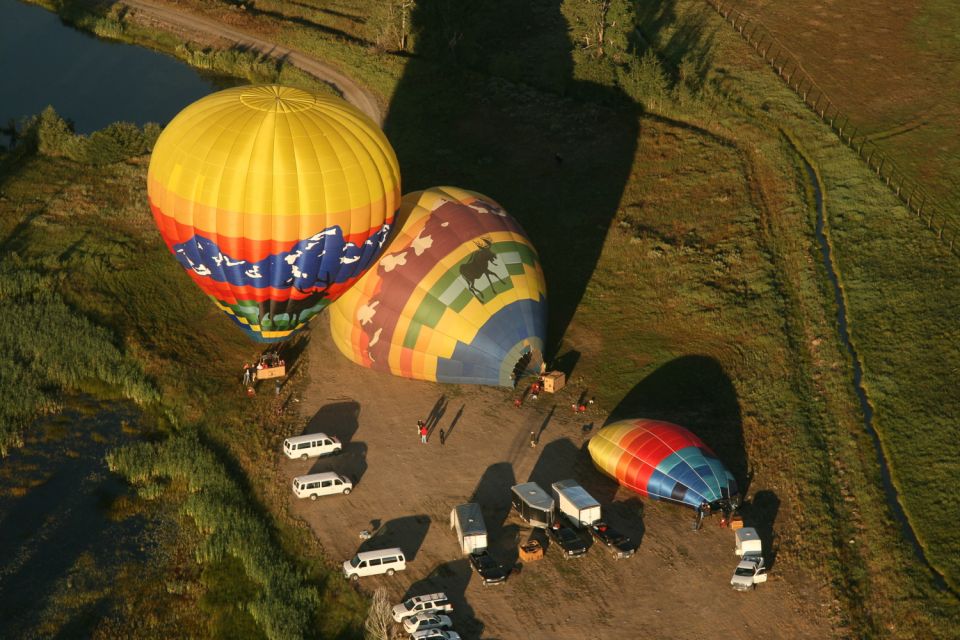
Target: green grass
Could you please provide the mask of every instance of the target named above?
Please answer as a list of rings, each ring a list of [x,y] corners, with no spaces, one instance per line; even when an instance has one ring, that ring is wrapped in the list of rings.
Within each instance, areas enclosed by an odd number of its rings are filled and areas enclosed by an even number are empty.
[[[0,265],[3,282],[0,293],[9,311],[0,339],[12,362],[1,373],[5,389],[17,390],[0,403],[4,418],[3,447],[13,446],[36,414],[58,409],[61,395],[82,391],[106,398],[127,397],[142,403],[150,437],[162,441],[114,451],[110,462],[139,483],[141,496],[180,506],[184,526],[171,544],[192,547],[185,578],[159,577],[198,603],[211,616],[205,626],[210,634],[225,637],[357,637],[365,608],[363,597],[331,578],[326,563],[316,561],[316,544],[281,511],[275,516],[260,501],[262,494],[245,483],[248,445],[267,451],[263,426],[273,420],[270,397],[249,401],[240,391],[231,362],[241,363],[254,350],[240,331],[216,310],[170,257],[154,227],[146,202],[145,183],[146,163],[140,158],[107,164],[81,153],[82,162],[19,150],[16,164],[7,164],[0,185],[0,229],[4,250]],[[125,616],[142,616],[152,624],[174,623],[182,613],[176,607],[152,606],[146,597]],[[222,572],[238,572],[237,562],[245,578],[234,582],[248,594],[239,600],[224,599]],[[156,560],[167,571],[184,574],[183,563]],[[203,444],[195,438],[196,425],[210,436]],[[219,442],[223,427],[231,427],[231,437]],[[57,148],[37,142],[35,146],[52,154]],[[302,549],[310,549],[315,559],[301,560]],[[204,573],[191,574],[189,563],[204,568]],[[143,591],[129,579],[124,588]],[[195,539],[186,533],[195,527],[200,531]],[[257,417],[255,426],[248,423],[252,411]],[[78,148],[67,137],[67,148]]]

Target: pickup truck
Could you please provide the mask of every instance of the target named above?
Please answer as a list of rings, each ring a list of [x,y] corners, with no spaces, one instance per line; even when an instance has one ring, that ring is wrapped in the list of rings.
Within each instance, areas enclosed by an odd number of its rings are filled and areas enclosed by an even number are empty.
[[[756,587],[756,585],[767,581],[767,576],[763,558],[756,555],[745,555],[741,559],[736,568],[730,583],[733,588],[738,591],[744,591]]]

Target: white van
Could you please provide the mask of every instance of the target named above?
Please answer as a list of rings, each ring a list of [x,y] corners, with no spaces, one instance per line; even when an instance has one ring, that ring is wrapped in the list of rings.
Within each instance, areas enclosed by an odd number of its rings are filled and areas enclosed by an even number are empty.
[[[306,460],[307,458],[340,453],[342,449],[342,444],[337,438],[321,433],[297,436],[285,439],[283,446],[284,452],[288,458],[293,459],[298,458]]]
[[[405,570],[406,566],[404,554],[400,548],[389,548],[385,549],[359,552],[354,558],[343,562],[343,571],[346,578],[356,581],[361,577],[380,574],[392,575],[397,571]]]
[[[292,484],[294,494],[299,498],[309,498],[315,501],[318,496],[336,494],[349,494],[354,486],[351,480],[334,472],[323,472],[314,474],[295,477]]]

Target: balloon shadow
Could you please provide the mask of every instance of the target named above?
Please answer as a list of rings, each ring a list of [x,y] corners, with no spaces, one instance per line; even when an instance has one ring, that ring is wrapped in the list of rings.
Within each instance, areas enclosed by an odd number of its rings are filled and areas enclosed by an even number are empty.
[[[414,54],[409,58],[390,103],[384,125],[403,171],[405,192],[451,184],[484,193],[504,206],[524,227],[538,251],[550,291],[550,327],[545,356],[549,360],[567,329],[597,262],[633,164],[638,135],[640,108],[619,89],[575,78],[569,25],[560,10],[561,0],[492,0],[482,3],[418,0],[410,13]]]
[[[454,622],[454,627],[462,638],[480,638],[484,629],[484,624],[476,618],[475,614],[466,597],[466,590],[472,576],[472,571],[468,560],[464,558],[439,564],[424,578],[413,583],[404,595],[404,599],[414,596],[438,592],[444,592],[452,603],[454,608],[450,615]]]
[[[303,435],[318,433],[324,433],[330,436],[336,436],[345,446],[353,437],[359,426],[360,404],[351,400],[332,403],[322,406],[307,423],[303,431]]]
[[[388,548],[398,547],[402,549],[408,562],[414,561],[422,545],[432,521],[428,515],[421,514],[412,516],[405,516],[393,519],[384,523],[374,532],[370,538],[364,541],[358,549],[358,552]]]
[[[674,359],[661,366],[635,386],[611,412],[608,423],[623,419],[644,418],[668,421],[687,428],[704,441],[735,476],[742,497],[747,494],[749,461],[744,442],[741,411],[734,386],[720,363],[710,356],[691,355]]]
[[[491,465],[484,471],[469,501],[480,504],[487,529],[488,549],[493,556],[507,567],[515,565],[518,555],[517,544],[520,528],[515,524],[506,524],[511,508],[511,487],[517,484],[512,464],[505,462],[499,462]]]

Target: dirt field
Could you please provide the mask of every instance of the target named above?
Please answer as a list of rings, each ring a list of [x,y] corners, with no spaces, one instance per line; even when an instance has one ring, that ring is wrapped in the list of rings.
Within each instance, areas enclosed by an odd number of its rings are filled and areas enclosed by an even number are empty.
[[[602,425],[606,416],[589,410],[585,416],[573,414],[569,406],[582,393],[576,382],[556,395],[546,394],[518,409],[511,404],[515,394],[506,390],[430,384],[396,378],[357,367],[340,356],[330,341],[325,322],[314,325],[308,363],[311,381],[298,405],[306,432],[323,431],[345,442],[342,456],[293,462],[278,455],[277,481],[288,484],[293,476],[330,469],[351,475],[356,485],[352,495],[326,497],[314,502],[291,497],[292,510],[311,526],[333,563],[351,557],[361,545],[360,530],[377,531],[364,549],[400,545],[408,555],[408,570],[391,577],[363,578],[359,586],[367,591],[385,585],[392,599],[442,589],[455,600],[455,628],[466,638],[583,638],[594,635],[639,638],[642,629],[670,638],[703,638],[718,633],[731,638],[829,638],[830,629],[820,621],[814,585],[804,585],[800,576],[779,574],[775,563],[768,583],[751,593],[734,593],[728,584],[734,565],[733,534],[708,518],[701,532],[692,532],[692,510],[641,500],[595,471],[584,448],[591,432]],[[550,548],[544,560],[524,566],[504,585],[485,587],[472,575],[467,560],[460,558],[455,535],[448,526],[451,507],[474,499],[483,505],[493,554],[507,565],[516,560],[516,542],[530,532],[509,510],[509,486],[531,479],[544,485],[568,477],[578,478],[603,504],[608,519],[641,544],[634,558],[616,561],[597,545],[583,558],[566,561]],[[415,421],[431,417],[432,433],[428,445],[419,444]],[[537,448],[529,447],[531,430],[541,435]],[[440,428],[449,433],[445,447],[439,444]]]

